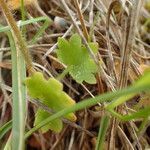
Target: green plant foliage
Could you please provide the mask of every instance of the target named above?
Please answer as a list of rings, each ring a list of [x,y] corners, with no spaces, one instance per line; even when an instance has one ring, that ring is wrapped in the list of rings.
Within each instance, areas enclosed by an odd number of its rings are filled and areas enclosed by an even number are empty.
[[[35,72],[32,76],[27,78],[25,81],[25,83],[28,89],[29,95],[34,99],[38,99],[44,104],[54,111],[55,112],[59,111],[63,109],[71,106],[75,104],[75,101],[68,95],[63,91],[63,86],[60,82],[53,78],[49,78],[48,80],[44,79],[43,74],[39,72]],[[42,128],[42,131],[45,132],[50,129],[57,132],[61,131],[62,127],[62,123],[60,119],[58,119],[53,122]],[[43,120],[50,116],[51,115],[43,110],[39,109],[38,108],[38,112],[36,114],[35,121],[34,125],[36,125],[42,121]],[[75,117],[74,113],[70,113],[64,116],[64,117],[72,121],[75,121],[76,119],[76,115]]]
[[[56,132],[60,132],[62,130],[63,126],[62,121],[60,119],[56,119],[53,121],[41,128],[42,133],[46,132],[50,129]],[[37,125],[46,118],[48,118],[50,115],[51,114],[41,109],[38,109],[35,116],[37,117],[35,117],[34,126],[36,126]]]
[[[75,105],[72,106],[68,108],[64,108],[64,109],[51,116],[47,118],[41,122],[36,126],[26,133],[25,138],[29,137],[34,132],[40,128],[44,126],[53,120],[54,120],[71,112],[79,111],[80,110],[93,106],[99,102],[104,103],[109,102],[113,99],[117,99],[119,97],[132,94],[137,94],[141,92],[149,92],[150,90],[150,70],[147,70],[142,77],[140,77],[136,83],[129,87],[125,89],[124,89],[109,93],[105,93],[100,95],[93,98],[85,99],[83,101],[79,102]],[[123,121],[129,121],[133,119],[142,118],[146,118],[150,116],[150,107],[149,107],[142,109],[139,111],[132,114],[127,115],[123,115],[123,116],[113,111],[114,106],[118,106],[118,103],[115,103],[117,104],[110,108],[112,109],[111,115],[112,115]],[[124,103],[126,101],[124,101],[121,103],[119,101],[119,105],[120,104]]]
[[[94,74],[97,72],[97,66],[94,61],[90,58],[89,54],[85,46],[82,44],[80,36],[77,34],[73,34],[69,41],[63,38],[59,38],[58,40],[58,44],[57,55],[60,61],[67,65],[68,68],[69,66],[69,72],[72,77],[79,83],[81,83],[84,81],[90,84],[94,84],[96,83],[96,79]],[[98,44],[96,43],[92,43],[92,41],[89,45],[95,54],[98,50]]]

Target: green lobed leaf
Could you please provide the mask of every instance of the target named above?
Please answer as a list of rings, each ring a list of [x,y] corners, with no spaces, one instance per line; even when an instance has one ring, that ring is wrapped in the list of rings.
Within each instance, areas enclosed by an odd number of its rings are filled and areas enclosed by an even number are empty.
[[[25,81],[25,83],[27,87],[29,95],[34,99],[38,99],[44,104],[54,111],[55,112],[59,111],[63,109],[71,106],[75,104],[75,101],[68,95],[63,91],[63,86],[60,82],[53,78],[49,78],[48,80],[44,79],[43,74],[39,72],[35,72],[32,76],[27,78]],[[56,120],[55,119],[55,123],[54,122],[43,128],[43,131],[47,130],[48,128],[55,131],[60,131],[62,127],[61,125],[62,124],[60,119]],[[51,115],[43,111],[42,113],[40,110],[37,113],[35,120],[35,125],[36,125],[43,120],[50,116]],[[64,117],[72,121],[76,121],[76,117],[74,113],[70,113],[64,116]],[[60,124],[58,127],[59,122]],[[54,127],[55,124],[55,128]]]
[[[54,120],[40,129],[42,132],[43,133],[47,132],[49,129],[50,129],[56,132],[60,132],[62,130],[63,126],[62,121],[60,119],[56,119]],[[34,126],[36,126],[37,125],[45,119],[49,117],[51,115],[49,113],[41,109],[37,109],[39,110],[37,111],[35,116],[37,117],[35,117]]]
[[[60,38],[58,40],[58,44],[57,55],[60,61],[61,61],[69,67],[69,72],[72,77],[79,83],[81,83],[84,81],[90,84],[95,84],[96,82],[95,74],[97,71],[97,66],[94,61],[90,58],[89,54],[85,46],[82,44],[80,36],[77,34],[73,34],[75,35],[72,35],[69,41],[65,40],[66,39]],[[98,50],[98,44],[96,43],[91,42],[89,45],[95,54]]]

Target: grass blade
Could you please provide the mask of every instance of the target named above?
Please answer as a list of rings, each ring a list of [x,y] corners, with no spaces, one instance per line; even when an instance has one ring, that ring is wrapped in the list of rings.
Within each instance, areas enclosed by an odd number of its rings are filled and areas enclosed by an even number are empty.
[[[50,20],[47,18],[42,26],[34,36],[30,42],[32,44],[36,43],[36,41],[43,33],[50,24]]]
[[[100,126],[99,130],[98,137],[96,145],[96,150],[102,150],[105,148],[103,147],[105,142],[105,138],[107,130],[109,123],[109,117],[107,116],[103,116],[101,120]]]
[[[12,121],[10,121],[8,122],[1,127],[0,128],[0,139],[2,139],[5,134],[12,128]]]
[[[20,50],[17,50],[17,47],[15,47],[15,44],[11,35],[11,33],[8,34],[11,49],[12,63],[12,82],[13,88],[12,86],[13,93],[12,91],[13,97],[13,108],[12,127],[12,149],[15,150],[23,150],[24,148],[24,133],[25,128],[26,104],[26,89],[24,85],[22,84],[25,79],[26,75],[25,62]]]
[[[25,26],[29,24],[33,24],[41,21],[46,21],[49,19],[46,17],[36,17],[38,18],[33,18],[28,20],[22,21],[19,22],[18,27],[20,27]],[[0,30],[0,32],[5,32],[10,31],[11,28],[8,26],[4,26],[6,27],[1,27]]]
[[[132,114],[128,115],[121,116],[123,117],[121,119],[124,121],[129,121],[133,119],[144,118],[146,118],[150,116],[150,106],[148,106]]]

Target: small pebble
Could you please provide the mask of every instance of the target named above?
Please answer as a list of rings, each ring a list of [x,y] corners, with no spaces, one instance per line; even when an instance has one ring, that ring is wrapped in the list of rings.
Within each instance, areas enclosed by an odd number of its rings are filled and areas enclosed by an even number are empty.
[[[54,23],[55,27],[59,30],[63,30],[67,28],[67,21],[63,18],[56,16],[54,19]]]

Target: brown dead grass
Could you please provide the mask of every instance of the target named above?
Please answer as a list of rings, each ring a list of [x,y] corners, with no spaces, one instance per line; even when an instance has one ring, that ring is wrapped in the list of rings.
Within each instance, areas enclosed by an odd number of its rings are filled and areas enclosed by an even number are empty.
[[[70,11],[66,10],[60,0],[39,0],[39,2],[26,1],[31,3],[26,5],[28,18],[46,15],[50,17],[54,21],[45,32],[43,36],[39,38],[37,43],[29,47],[32,54],[35,66],[36,69],[44,72],[47,77],[51,74],[55,77],[61,72],[63,71],[64,66],[57,59],[55,53],[57,38],[64,35],[68,39],[73,32],[83,33],[86,38],[87,32],[91,37],[92,41],[98,42],[99,46],[99,53],[95,59],[102,62],[100,67],[101,71],[97,76],[97,85],[89,85],[85,83],[81,85],[78,84],[68,75],[63,79],[64,89],[71,97],[77,101],[81,101],[85,98],[100,94],[109,91],[113,91],[125,87],[133,82],[142,74],[144,69],[150,66],[150,31],[150,25],[144,26],[144,24],[150,16],[150,12],[144,7],[144,3],[139,4],[140,7],[136,10],[132,10],[133,7],[128,4],[124,7],[124,9],[119,7],[118,3],[114,3],[109,0],[80,0],[80,8],[77,12],[77,5],[75,5],[73,0],[65,1]],[[101,107],[98,105],[91,108],[83,110],[77,113],[78,118],[76,123],[82,128],[77,128],[67,123],[60,134],[56,134],[50,131],[45,134],[36,133],[27,140],[27,149],[55,150],[78,150],[90,150],[95,148],[97,135],[102,114]],[[148,125],[140,134],[135,133],[140,124],[140,120],[123,123],[118,122],[116,119],[112,118],[105,142],[105,149],[125,149],[145,149],[150,143],[150,139],[148,135],[150,129]],[[0,42],[1,46],[0,51],[0,68],[1,80],[0,109],[0,123],[2,124],[10,119],[11,115],[11,76],[10,72],[11,68],[10,51],[6,36],[4,34],[0,36]],[[135,105],[143,108],[145,102],[148,106],[150,104],[146,101],[150,100],[148,96],[139,95],[117,110],[121,113],[127,113],[133,110]],[[28,110],[27,128],[29,129],[33,127],[34,114],[36,110],[36,105],[29,103]],[[19,4],[17,0],[8,0],[8,4],[13,4],[11,8],[16,19],[16,21],[20,19]],[[27,39],[30,40],[41,24],[38,24],[27,26]],[[1,13],[0,22],[5,23],[5,18]],[[4,144],[8,137],[7,134],[1,143]],[[112,14],[110,6],[115,7]],[[74,18],[70,19],[70,14]],[[133,26],[129,24],[133,21]],[[80,10],[82,13],[78,15]],[[138,13],[138,17],[134,16]],[[76,22],[72,22],[75,18]],[[138,23],[134,25],[134,21]],[[144,102],[144,98],[147,100]]]

